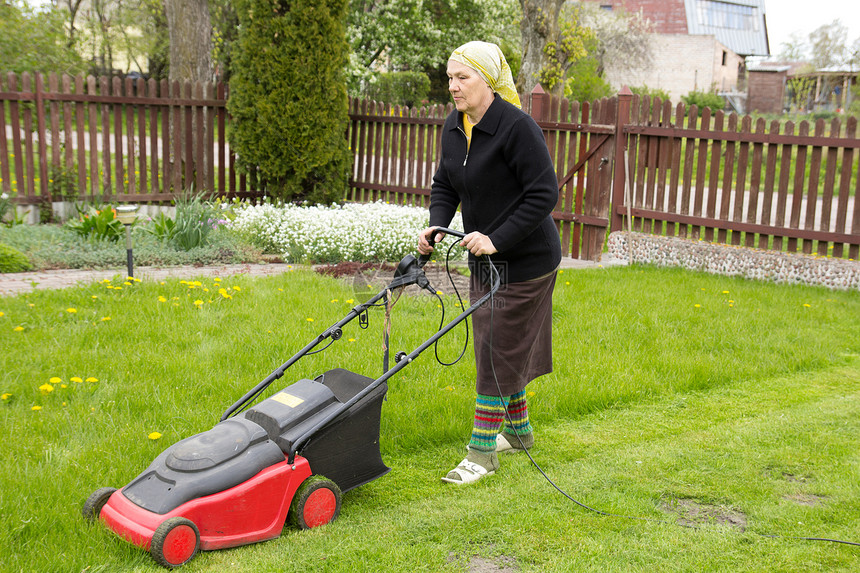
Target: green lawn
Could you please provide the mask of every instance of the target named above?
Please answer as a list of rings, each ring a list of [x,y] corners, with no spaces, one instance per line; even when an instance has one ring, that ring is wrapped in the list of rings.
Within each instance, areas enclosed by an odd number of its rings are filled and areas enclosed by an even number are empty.
[[[474,486],[458,488],[438,479],[462,458],[470,429],[474,395],[471,353],[454,367],[442,367],[428,351],[391,380],[381,431],[383,457],[392,472],[345,495],[340,519],[311,532],[287,528],[279,540],[236,549],[202,553],[184,571],[471,571],[488,564],[519,571],[856,571],[860,565],[860,547],[791,537],[823,537],[860,543],[860,293],[771,284],[667,269],[635,267],[566,271],[559,275],[555,296],[555,372],[529,386],[531,413],[536,429],[535,459],[557,485],[579,502],[605,512],[637,518],[605,516],[583,508],[559,494],[522,455],[504,457],[498,474]],[[123,487],[171,443],[214,426],[223,410],[323,329],[347,313],[360,297],[351,284],[300,270],[274,278],[223,277],[125,284],[122,278],[85,287],[0,298],[0,394],[5,453],[0,469],[0,571],[161,571],[147,554],[81,518],[82,501],[99,486]],[[381,309],[365,331],[350,323],[341,339],[324,353],[301,360],[272,390],[336,366],[371,375],[381,373]],[[393,310],[392,350],[410,350],[432,333],[440,321],[435,300],[403,296]],[[442,359],[453,360],[465,342],[463,331],[454,331],[439,348]]]

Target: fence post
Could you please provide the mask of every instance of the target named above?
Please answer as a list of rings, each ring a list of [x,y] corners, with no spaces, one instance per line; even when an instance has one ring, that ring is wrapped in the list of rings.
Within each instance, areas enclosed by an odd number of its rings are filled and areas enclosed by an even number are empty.
[[[629,87],[623,86],[618,95],[618,110],[616,115],[615,134],[615,145],[613,165],[614,169],[613,176],[612,198],[610,210],[610,232],[622,230],[624,217],[619,208],[625,204],[626,171],[628,167],[625,161],[625,152],[627,148],[627,141],[624,131],[625,125],[629,122],[631,102],[633,95]]]
[[[530,94],[530,114],[536,122],[547,120],[550,110],[551,96],[544,91],[540,84],[537,84]]]

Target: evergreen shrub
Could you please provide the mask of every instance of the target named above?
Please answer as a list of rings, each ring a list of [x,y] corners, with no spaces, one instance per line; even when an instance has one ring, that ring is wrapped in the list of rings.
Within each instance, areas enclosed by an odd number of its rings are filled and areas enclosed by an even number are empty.
[[[322,202],[341,200],[347,187],[351,156],[345,135],[348,124],[348,105],[345,74],[348,55],[345,31],[348,0],[307,0],[303,2],[273,2],[269,0],[236,0],[235,5],[240,22],[238,38],[233,60],[228,109],[235,121],[229,134],[231,147],[236,151],[240,169],[258,168],[270,196],[284,200]]]

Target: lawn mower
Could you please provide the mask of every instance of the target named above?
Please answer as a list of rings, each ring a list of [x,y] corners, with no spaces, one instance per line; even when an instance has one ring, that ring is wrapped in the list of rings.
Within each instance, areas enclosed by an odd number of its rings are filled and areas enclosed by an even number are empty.
[[[342,337],[344,326],[356,318],[366,326],[368,308],[387,305],[394,290],[414,284],[436,294],[422,268],[429,257],[405,256],[395,270],[393,280],[377,294],[352,309],[343,319],[333,324],[228,408],[213,428],[180,441],[165,449],[147,468],[121,490],[106,486],[95,491],[85,502],[82,511],[85,519],[103,522],[111,531],[150,552],[156,562],[170,569],[188,562],[201,550],[228,548],[278,538],[288,518],[299,529],[313,528],[333,521],[339,513],[342,493],[379,478],[391,470],[382,461],[379,446],[381,408],[388,380],[492,297],[500,285],[497,272],[489,293],[466,309],[410,353],[398,352],[393,366],[389,368],[388,333],[384,332],[383,375],[375,379],[338,367],[310,379],[302,378],[251,407],[266,389],[302,357],[324,350]],[[463,238],[464,233],[441,227],[437,231]]]

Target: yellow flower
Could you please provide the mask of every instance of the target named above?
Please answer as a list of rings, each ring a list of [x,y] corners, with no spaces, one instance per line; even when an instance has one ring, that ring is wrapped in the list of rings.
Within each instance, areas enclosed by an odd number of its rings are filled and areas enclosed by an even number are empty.
[[[47,383],[40,386],[39,389],[42,394],[46,395],[53,391],[55,387]]]
[[[52,377],[49,379],[49,383],[54,384],[58,384],[62,382],[61,378],[57,377]]]
[[[90,383],[94,383],[98,382],[98,379],[94,377],[88,377],[86,380],[86,382]]]
[[[805,303],[802,305],[806,308],[811,308],[811,305],[807,303]]]
[[[74,308],[68,308],[65,310],[69,313],[73,313],[72,314],[77,312],[78,311]]]
[[[193,304],[198,308],[203,307],[201,306],[205,303],[202,300],[198,299],[199,300],[195,300]]]
[[[536,393],[534,391],[530,391],[527,393],[527,397],[533,397]]]
[[[10,393],[3,393],[1,397],[0,395],[0,399],[1,399],[4,401],[8,400],[13,395]]]
[[[213,280],[216,282],[220,282],[222,279],[219,277],[215,277]]]
[[[729,291],[728,290],[724,290],[723,292],[722,290],[722,294],[729,294]]]
[[[334,303],[338,302],[338,299],[333,299],[329,302]]]
[[[453,387],[449,385],[450,386],[446,386],[445,390],[450,391],[454,391],[454,389]]]
[[[98,295],[92,295],[91,299],[92,298],[94,300],[98,299]]]
[[[238,286],[233,286],[232,289],[238,292],[239,291],[241,291],[240,287]]]
[[[165,302],[168,300],[163,296],[159,296],[158,299],[159,302]]]
[[[305,319],[309,322],[313,322],[315,320],[312,318],[307,318]]]
[[[42,407],[40,406],[34,406],[30,409],[33,411],[38,411],[42,409]]]
[[[102,317],[101,320],[102,322],[111,320],[111,317]]]
[[[0,317],[4,316],[4,314],[1,310],[0,313]]]
[[[158,440],[161,436],[162,438],[162,434],[158,432],[150,432],[152,433],[148,434],[148,438],[151,440]]]
[[[694,308],[701,308],[701,305],[699,304],[694,304]]]
[[[132,286],[132,283],[127,281],[126,280],[123,284],[127,286]]]
[[[84,381],[79,377],[75,376],[70,378],[70,381],[77,383],[80,383]]]

